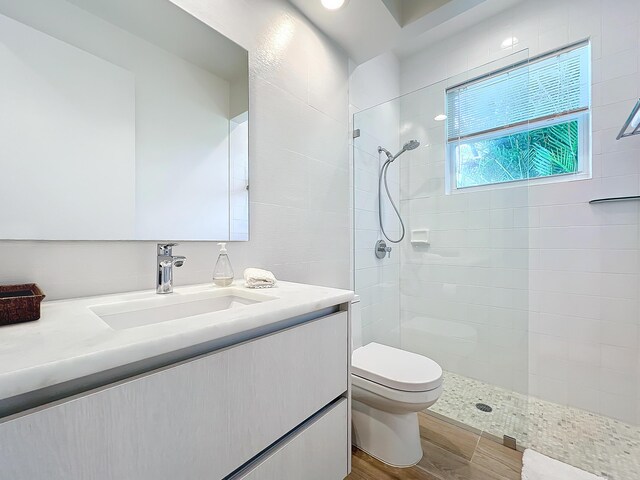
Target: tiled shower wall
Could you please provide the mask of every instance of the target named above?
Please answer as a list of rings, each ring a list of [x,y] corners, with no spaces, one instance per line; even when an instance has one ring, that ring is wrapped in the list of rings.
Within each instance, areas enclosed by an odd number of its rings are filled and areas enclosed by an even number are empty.
[[[380,145],[394,152],[399,148],[399,104],[391,102],[365,112],[361,111],[399,96],[399,62],[393,54],[385,54],[355,68],[350,75],[350,109],[352,115],[360,111],[356,128],[360,128],[360,137],[352,140],[353,181],[353,201],[354,229],[353,236],[355,257],[354,286],[361,299],[363,338],[364,344],[374,341],[399,347],[399,310],[399,270],[400,260],[399,249],[393,245],[390,258],[377,259],[374,254],[375,241],[383,237],[379,229],[377,193],[378,189],[378,175],[382,162],[376,148]],[[385,224],[390,226],[388,233],[395,237],[399,235],[398,223],[387,204],[383,209]],[[399,192],[399,168],[397,164],[389,169],[389,185],[393,195],[397,200]]]
[[[403,105],[401,124],[406,136],[421,135],[430,148],[418,149],[404,165],[401,178],[402,208],[411,228],[431,228],[432,246],[423,250],[404,244],[402,259],[402,346],[416,348],[416,323],[433,342],[422,350],[454,371],[559,403],[575,406],[633,423],[640,424],[640,273],[639,202],[588,205],[593,198],[640,194],[640,137],[615,140],[616,135],[640,93],[640,3],[635,0],[543,0],[523,3],[449,38],[401,62],[401,88],[406,93],[478,67],[524,48],[534,55],[589,37],[592,43],[593,153],[593,179],[447,196],[444,192],[444,151],[442,126],[433,125],[433,116],[442,111],[426,112],[422,122],[409,105]],[[499,45],[510,36],[518,37],[518,46],[503,51]],[[440,85],[440,99],[434,108],[443,105],[444,85]]]

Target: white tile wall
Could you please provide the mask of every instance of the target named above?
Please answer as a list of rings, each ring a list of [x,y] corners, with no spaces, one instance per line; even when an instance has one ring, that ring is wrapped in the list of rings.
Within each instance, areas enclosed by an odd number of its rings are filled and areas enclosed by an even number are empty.
[[[402,246],[402,344],[440,360],[446,368],[551,400],[606,414],[633,423],[640,424],[640,205],[636,203],[587,204],[591,198],[640,194],[640,137],[615,141],[615,136],[640,93],[640,3],[636,0],[542,0],[522,3],[460,35],[453,36],[401,62],[401,89],[404,94],[481,66],[525,48],[531,56],[590,36],[593,59],[593,180],[444,196],[443,129],[432,122],[443,94],[443,83],[405,98],[401,115],[402,141],[413,136],[430,145],[414,151],[401,172],[402,205],[411,227],[432,229],[432,245],[428,250]],[[519,39],[518,46],[501,51],[500,42],[511,35]]]
[[[270,268],[280,279],[349,288],[349,227],[348,104],[348,60],[345,53],[321,33],[298,11],[285,0],[248,0],[231,2],[224,0],[174,0],[177,4],[249,50],[250,54],[250,179],[251,183],[250,242],[229,244],[229,253],[237,277],[248,265]],[[150,242],[0,242],[4,258],[0,273],[0,282],[34,281],[40,284],[49,299],[92,295],[154,287],[155,244]],[[182,243],[175,251],[189,259],[176,274],[176,284],[185,284],[210,281],[218,247],[211,243]]]
[[[370,110],[369,108],[399,96],[399,61],[393,54],[385,54],[359,66],[352,71],[350,78],[350,108],[355,117],[354,127],[360,129],[360,137],[353,141],[352,155],[354,187],[353,209],[354,221],[355,290],[361,297],[363,340],[364,344],[374,341],[399,347],[400,308],[399,283],[399,248],[394,245],[390,258],[377,259],[374,254],[374,243],[383,237],[379,229],[378,212],[378,173],[382,163],[376,148],[380,145],[395,153],[399,145],[399,102],[392,102]],[[399,237],[399,227],[390,206],[387,202],[383,208],[383,217],[388,233],[394,237]],[[388,177],[392,194],[397,202],[399,197],[399,167],[395,164],[390,167]]]

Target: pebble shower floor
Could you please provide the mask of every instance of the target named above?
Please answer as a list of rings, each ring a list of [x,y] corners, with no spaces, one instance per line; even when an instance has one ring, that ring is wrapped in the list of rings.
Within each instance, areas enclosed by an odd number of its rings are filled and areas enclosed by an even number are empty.
[[[427,411],[499,438],[506,435],[516,438],[519,446],[533,449],[543,454],[611,480],[628,480],[640,478],[640,428],[608,417],[534,398],[449,372],[445,372],[444,391],[440,399]],[[493,412],[482,412],[475,407],[479,401],[493,406]]]

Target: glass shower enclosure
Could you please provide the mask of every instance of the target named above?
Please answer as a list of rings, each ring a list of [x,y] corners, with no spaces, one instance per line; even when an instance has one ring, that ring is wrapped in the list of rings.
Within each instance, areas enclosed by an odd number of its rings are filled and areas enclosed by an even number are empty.
[[[454,77],[355,114],[354,127],[360,134],[354,141],[354,217],[355,289],[361,298],[364,343],[377,342],[427,356],[440,364],[445,372],[444,394],[428,413],[496,438],[526,444],[528,404],[529,236],[528,186],[526,182],[502,188],[451,188],[454,183],[446,151],[453,152],[462,140],[447,138],[446,97],[450,88],[508,64],[528,61],[528,52],[523,50],[497,63]],[[402,234],[402,227],[390,202],[380,178],[381,168],[387,156],[380,146],[394,154],[412,139],[420,142],[419,147],[405,152],[389,165],[387,183],[391,196],[397,204],[406,229],[402,242],[392,243]],[[375,255],[376,242],[382,238],[391,249],[383,259]],[[378,211],[379,191],[382,186],[381,212]],[[381,232],[380,219],[384,225],[388,238]]]
[[[354,114],[354,129],[360,132],[353,142],[354,286],[361,299],[364,343],[377,342],[424,355],[438,362],[444,370],[444,393],[426,413],[519,449],[528,448],[612,480],[640,478],[640,364],[638,360],[638,271],[640,210],[636,202],[590,205],[591,199],[637,188],[635,176],[624,176],[625,183],[611,183],[602,168],[618,169],[622,156],[606,157],[599,151],[625,152],[629,144],[615,143],[617,129],[591,128],[590,42],[584,41],[531,59],[526,50]],[[379,146],[394,154],[411,139],[421,143],[387,165],[387,186],[406,228],[405,238],[395,244],[403,229],[380,181],[381,169],[389,156]],[[378,240],[386,241],[383,259],[376,255]]]

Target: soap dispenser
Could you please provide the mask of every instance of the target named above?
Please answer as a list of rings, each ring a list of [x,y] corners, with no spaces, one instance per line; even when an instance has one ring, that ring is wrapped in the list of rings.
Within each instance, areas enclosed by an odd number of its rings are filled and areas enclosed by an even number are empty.
[[[213,273],[213,280],[216,286],[225,287],[231,285],[234,279],[234,274],[227,252],[226,243],[217,243],[221,247],[220,249],[219,256],[215,265]]]

